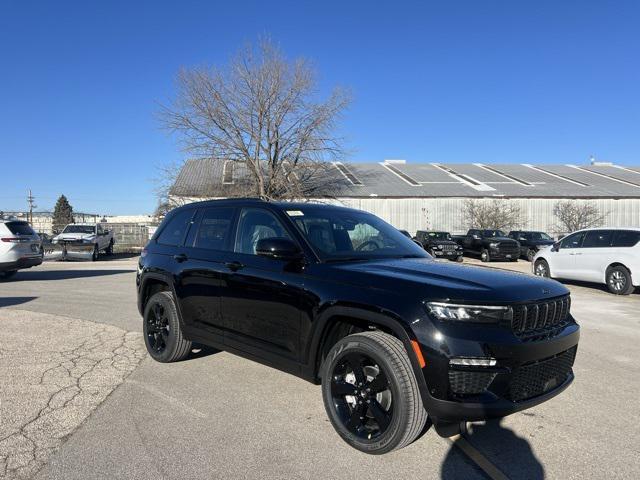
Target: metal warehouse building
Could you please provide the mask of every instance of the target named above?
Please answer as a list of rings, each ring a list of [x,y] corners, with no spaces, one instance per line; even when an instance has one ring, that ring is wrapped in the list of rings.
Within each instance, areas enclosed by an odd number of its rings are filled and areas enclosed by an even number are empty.
[[[540,230],[558,233],[553,211],[556,202],[569,199],[593,204],[605,217],[605,226],[625,226],[640,227],[640,167],[624,167],[611,164],[571,165],[407,163],[399,160],[387,160],[379,163],[334,163],[335,171],[327,181],[339,186],[332,202],[371,212],[383,218],[398,228],[405,229],[413,234],[416,230],[429,228],[445,230],[455,233],[466,231],[464,212],[465,201],[470,198],[483,202],[491,202],[495,199],[504,199],[521,204],[523,229]],[[187,161],[180,172],[170,193],[173,199],[188,201],[237,196],[237,186],[246,173],[243,165],[235,162],[211,159]]]

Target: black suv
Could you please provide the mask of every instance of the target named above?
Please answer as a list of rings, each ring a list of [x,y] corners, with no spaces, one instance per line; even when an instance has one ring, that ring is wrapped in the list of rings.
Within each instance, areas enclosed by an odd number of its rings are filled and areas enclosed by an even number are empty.
[[[463,247],[455,242],[449,232],[435,231],[427,231],[417,230],[415,240],[421,244],[425,250],[427,250],[434,258],[445,258],[452,261],[463,262]]]
[[[540,248],[554,244],[553,238],[544,232],[534,231],[510,231],[508,237],[513,239],[519,242],[521,247],[520,255],[531,262]]]
[[[408,445],[426,430],[428,416],[442,436],[453,435],[461,422],[504,416],[544,402],[564,390],[574,378],[572,371],[580,330],[571,315],[568,289],[553,280],[491,269],[436,262],[420,247],[384,221],[368,213],[339,207],[304,203],[280,203],[238,199],[194,203],[171,211],[141,254],[137,278],[138,306],[143,318],[144,337],[150,356],[163,363],[187,358],[195,341],[267,364],[321,385],[327,415],[340,436],[353,447],[368,453],[384,453]]]

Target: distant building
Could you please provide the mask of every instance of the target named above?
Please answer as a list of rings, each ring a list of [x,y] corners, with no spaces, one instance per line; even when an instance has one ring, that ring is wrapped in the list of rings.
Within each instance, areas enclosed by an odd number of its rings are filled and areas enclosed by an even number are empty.
[[[35,231],[39,233],[45,233],[51,235],[52,233],[53,217],[53,212],[45,211],[38,212],[33,212],[33,219],[32,226]],[[102,219],[99,215],[90,213],[74,212],[73,214],[75,223],[94,223]],[[14,216],[19,219],[28,221],[30,215],[28,212],[20,211],[5,211],[4,214]]]
[[[628,167],[597,163],[585,166],[540,164],[465,164],[409,163],[399,160],[387,160],[379,163],[335,163],[334,177],[327,180],[339,186],[333,202],[374,213],[397,227],[413,233],[419,229],[433,228],[457,232],[466,231],[463,208],[466,200],[471,198],[484,202],[496,199],[509,199],[520,204],[523,214],[523,228],[555,232],[556,228],[553,207],[559,200],[569,199],[593,204],[605,217],[605,226],[640,226],[640,167]],[[247,171],[242,166],[234,162],[207,159],[188,161],[181,170],[170,193],[175,200],[186,201],[237,196],[239,190],[233,186],[240,184]]]

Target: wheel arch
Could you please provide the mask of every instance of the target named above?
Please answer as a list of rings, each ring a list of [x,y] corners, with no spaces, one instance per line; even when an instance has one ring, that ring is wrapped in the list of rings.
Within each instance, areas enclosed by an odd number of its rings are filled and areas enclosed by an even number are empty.
[[[403,343],[415,375],[423,402],[426,407],[430,403],[430,398],[424,376],[412,342],[416,340],[402,321],[391,313],[381,313],[348,306],[335,306],[326,311],[317,319],[318,325],[310,346],[307,366],[311,379],[315,383],[320,383],[320,371],[322,364],[322,353],[328,351],[333,344],[342,337],[338,338],[332,343],[332,334],[338,322],[350,322],[354,325],[371,330],[378,329],[390,334],[397,338]]]
[[[621,267],[627,270],[629,273],[633,283],[633,275],[631,270],[627,265],[623,263],[618,261],[613,261],[615,262],[612,262],[605,268],[604,273],[603,283],[606,284],[607,282],[607,276],[610,270],[616,267]]]
[[[140,288],[138,305],[140,313],[144,315],[144,310],[149,299],[156,293],[162,291],[171,291],[174,295],[175,299],[175,293],[172,288],[171,283],[164,275],[153,273],[149,273],[143,277]],[[178,314],[180,315],[179,309]]]

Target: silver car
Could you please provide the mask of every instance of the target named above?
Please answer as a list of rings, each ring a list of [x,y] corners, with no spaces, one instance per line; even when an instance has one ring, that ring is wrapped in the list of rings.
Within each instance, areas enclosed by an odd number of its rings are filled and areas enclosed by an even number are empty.
[[[41,264],[43,260],[43,254],[41,248],[41,242],[40,238],[27,221],[12,219],[4,219],[0,218],[0,279],[5,279],[11,277],[20,269],[30,268]]]

